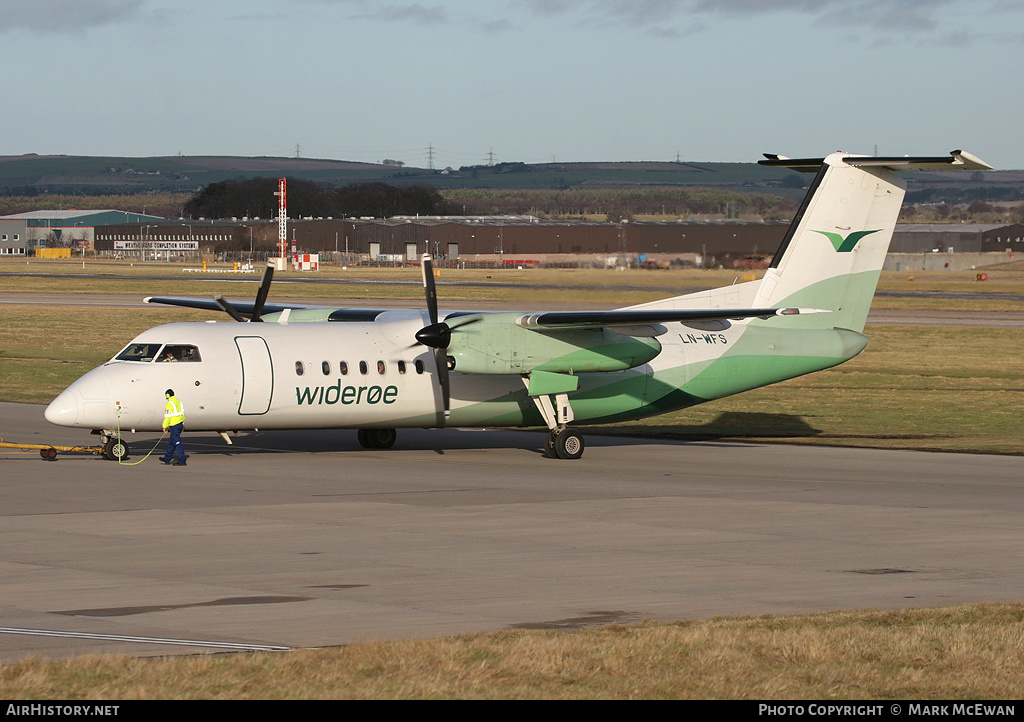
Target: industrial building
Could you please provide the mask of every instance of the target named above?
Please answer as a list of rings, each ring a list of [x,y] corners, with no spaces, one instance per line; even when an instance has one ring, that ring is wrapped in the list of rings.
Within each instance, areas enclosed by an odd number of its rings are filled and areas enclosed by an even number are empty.
[[[361,257],[373,261],[413,261],[426,251],[447,262],[521,262],[551,263],[577,256],[598,259],[643,257],[653,263],[687,262],[699,264],[711,258],[720,263],[764,257],[774,252],[780,244],[788,224],[732,223],[598,223],[578,221],[552,221],[531,217],[448,217],[372,219],[305,219],[288,221],[288,239],[301,252]],[[95,251],[111,255],[174,254],[254,254],[258,256],[276,253],[278,227],[276,221],[195,222],[179,221],[98,227],[95,236]]]
[[[1006,250],[1005,242],[1000,248],[993,247],[993,242],[987,239],[1007,236],[1007,231],[998,232],[1012,227],[1005,224],[926,223],[897,225],[890,248],[890,252],[913,253],[941,252],[948,253],[974,253]],[[1022,228],[1018,225],[1016,235],[1019,243]]]
[[[678,264],[739,267],[764,265],[778,248],[789,225],[785,223],[696,222],[634,222],[606,223],[543,219],[531,216],[455,216],[447,217],[397,217],[386,219],[288,219],[288,243],[303,253],[319,253],[324,260],[388,263],[416,261],[423,252],[431,252],[441,263],[466,265],[523,264],[626,265],[637,263],[659,266]],[[278,226],[277,219],[171,220],[120,211],[41,211],[0,218],[0,255],[24,254],[40,247],[90,248],[103,255],[156,260],[215,258],[226,260],[258,259],[277,254]],[[890,249],[891,254],[963,254],[1024,252],[1024,226],[1018,224],[903,224],[897,226]]]
[[[164,222],[160,217],[115,210],[96,210],[92,211],[70,210],[41,210],[0,217],[0,255],[25,255],[39,248],[70,248],[76,251],[92,250],[96,227],[118,224],[150,222]]]

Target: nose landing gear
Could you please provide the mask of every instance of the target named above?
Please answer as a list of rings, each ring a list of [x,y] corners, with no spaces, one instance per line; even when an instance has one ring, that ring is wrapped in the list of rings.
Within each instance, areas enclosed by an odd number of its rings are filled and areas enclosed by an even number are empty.
[[[104,435],[103,440],[102,455],[107,459],[113,461],[120,461],[129,457],[129,445],[118,436],[108,436]]]

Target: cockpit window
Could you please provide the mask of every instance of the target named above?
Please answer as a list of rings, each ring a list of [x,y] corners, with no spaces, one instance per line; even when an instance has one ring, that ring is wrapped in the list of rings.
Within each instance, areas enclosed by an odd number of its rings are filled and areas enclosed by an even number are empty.
[[[159,352],[158,362],[200,362],[201,358],[197,347],[190,345],[172,345],[168,344]]]
[[[201,358],[198,347],[191,345],[164,345],[153,343],[133,343],[128,346],[119,354],[115,358],[116,360],[142,362],[150,362],[155,360],[159,362],[200,362]]]
[[[161,344],[134,343],[126,347],[120,354],[115,357],[116,360],[144,362],[151,362],[160,348]]]

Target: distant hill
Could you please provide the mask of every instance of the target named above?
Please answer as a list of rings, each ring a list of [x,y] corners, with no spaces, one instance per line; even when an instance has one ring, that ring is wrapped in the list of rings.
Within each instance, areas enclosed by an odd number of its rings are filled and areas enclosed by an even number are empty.
[[[0,196],[29,196],[41,194],[89,195],[157,193],[194,193],[213,182],[261,177],[299,178],[329,185],[344,185],[357,182],[381,181],[396,185],[428,184],[440,189],[562,189],[588,187],[705,186],[738,191],[801,195],[811,176],[784,169],[765,167],[752,163],[654,162],[506,163],[439,170],[380,164],[305,158],[204,156],[173,156],[138,158],[26,154],[19,156],[0,156]],[[982,174],[946,173],[913,173],[908,200],[920,202],[958,202],[977,200],[1024,200],[1024,171],[995,171]]]

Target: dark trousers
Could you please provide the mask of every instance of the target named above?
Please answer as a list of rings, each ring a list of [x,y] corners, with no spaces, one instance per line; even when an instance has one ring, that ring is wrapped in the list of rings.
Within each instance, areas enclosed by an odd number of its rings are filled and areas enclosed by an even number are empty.
[[[185,453],[181,441],[181,434],[183,430],[183,424],[176,424],[168,428],[170,437],[168,446],[164,456],[164,462],[169,463],[176,453],[179,462],[183,464],[186,463]]]

